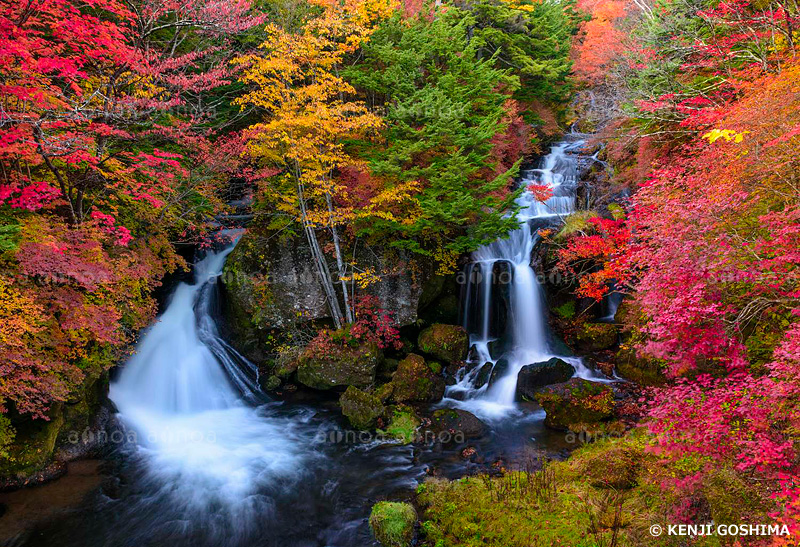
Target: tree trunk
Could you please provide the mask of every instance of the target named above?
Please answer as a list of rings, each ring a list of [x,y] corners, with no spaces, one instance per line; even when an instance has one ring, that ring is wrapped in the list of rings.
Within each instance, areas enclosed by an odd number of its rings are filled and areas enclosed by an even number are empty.
[[[336,256],[338,271],[338,277],[342,288],[346,319],[348,323],[353,323],[354,319],[353,312],[350,304],[349,293],[346,280],[346,266],[343,261],[341,249],[337,230],[333,221],[333,212],[332,199],[330,193],[326,193],[326,198],[329,215],[329,226],[332,235]]]
[[[302,184],[298,182],[298,195],[301,214],[301,219],[306,236],[311,250],[312,256],[316,264],[321,283],[327,298],[334,324],[337,329],[341,328],[343,324],[343,318],[329,268],[318,242],[314,229],[308,221],[305,201]]]

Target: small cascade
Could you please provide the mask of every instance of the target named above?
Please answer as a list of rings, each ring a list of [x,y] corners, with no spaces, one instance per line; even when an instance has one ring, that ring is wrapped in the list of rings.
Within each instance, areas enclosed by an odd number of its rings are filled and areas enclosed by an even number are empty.
[[[518,199],[520,227],[503,238],[477,249],[472,256],[472,262],[466,266],[466,285],[463,298],[463,324],[470,334],[471,350],[468,366],[460,371],[455,385],[448,387],[444,404],[463,408],[489,419],[503,416],[514,410],[517,376],[522,366],[546,360],[555,355],[548,342],[545,299],[542,288],[530,263],[532,252],[538,240],[538,228],[549,225],[575,210],[578,179],[578,152],[585,144],[581,139],[557,143],[543,159],[539,168],[523,171],[521,183],[526,187],[531,184],[547,185],[553,196],[542,203],[526,190]],[[508,300],[507,324],[502,332],[492,323],[501,296]],[[579,376],[593,377],[593,373],[577,358],[561,357],[574,365]],[[492,365],[492,381],[478,386],[477,381],[486,362]],[[501,355],[491,350],[502,342],[506,342]],[[509,275],[498,275],[498,271],[507,271]],[[505,269],[496,267],[505,264]]]

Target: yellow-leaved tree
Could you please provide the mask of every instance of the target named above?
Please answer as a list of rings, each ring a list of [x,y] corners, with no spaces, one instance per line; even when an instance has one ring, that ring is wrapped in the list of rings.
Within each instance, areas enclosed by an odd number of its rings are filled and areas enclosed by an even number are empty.
[[[334,197],[344,189],[335,180],[336,171],[358,162],[346,152],[344,141],[351,139],[368,138],[377,134],[383,125],[382,119],[369,111],[364,102],[352,99],[356,90],[337,74],[345,56],[352,54],[367,40],[379,21],[389,16],[395,8],[393,0],[334,0],[313,3],[322,8],[320,15],[310,20],[299,32],[293,33],[274,25],[267,26],[268,38],[260,45],[260,53],[239,58],[234,61],[246,66],[241,81],[252,86],[251,91],[237,100],[242,107],[253,106],[264,112],[264,121],[249,127],[247,153],[262,165],[278,168],[280,184],[274,186],[272,200],[283,212],[295,216],[303,226],[336,327],[353,320],[352,300],[348,291],[346,269],[337,227],[351,211],[336,211]],[[334,280],[317,237],[318,228],[328,228],[332,237],[345,310],[343,315],[336,293]]]

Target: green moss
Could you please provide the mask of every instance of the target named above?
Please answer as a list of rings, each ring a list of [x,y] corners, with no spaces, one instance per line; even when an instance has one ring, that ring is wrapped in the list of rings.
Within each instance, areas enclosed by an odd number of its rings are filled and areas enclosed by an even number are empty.
[[[596,323],[584,322],[578,326],[575,333],[576,345],[580,348],[587,351],[597,351],[610,348],[617,343],[618,335],[617,329],[615,325],[608,323]]]
[[[339,403],[343,413],[348,419],[353,427],[363,430],[371,429],[377,423],[377,419],[384,414],[385,409],[380,399],[373,395],[365,392],[357,388],[351,386],[340,396]]]
[[[428,362],[428,366],[435,375],[441,374],[442,370],[442,365],[439,363],[435,361],[430,361],[432,362]]]
[[[577,211],[567,216],[564,220],[564,225],[555,237],[559,240],[562,240],[573,234],[580,232],[587,232],[594,231],[593,226],[588,221],[592,218],[600,216],[596,211],[588,210],[586,211]]]
[[[56,445],[56,439],[65,420],[60,406],[52,408],[49,420],[33,420],[17,426],[17,433],[14,440],[6,450],[8,456],[0,461],[0,476],[19,477],[27,477],[41,470],[50,460]]]
[[[422,351],[446,362],[455,364],[465,359],[469,348],[469,340],[466,331],[461,327],[456,325],[434,324],[421,332],[418,338],[418,346]]]
[[[577,450],[567,461],[546,463],[543,470],[535,472],[508,471],[499,476],[478,475],[453,481],[431,478],[417,489],[417,500],[422,509],[422,545],[428,547],[548,547],[552,546],[595,547],[606,545],[638,547],[686,545],[685,538],[666,535],[654,537],[648,529],[653,524],[668,525],[666,517],[676,500],[674,496],[665,495],[661,488],[665,476],[674,476],[674,470],[661,467],[663,460],[644,451],[647,440],[636,434],[624,438],[593,443]],[[696,547],[715,547],[721,544],[717,537],[697,537],[690,544]],[[617,489],[607,481],[597,481],[603,475],[619,479],[625,489]],[[615,467],[624,465],[624,471],[619,474]]]
[[[436,377],[431,369],[426,363],[424,358],[415,354],[410,354],[400,362],[392,380],[394,386],[393,395],[394,400],[399,403],[412,401],[419,402],[432,402],[440,399],[443,394],[444,388],[443,379]]]
[[[298,360],[297,377],[299,382],[311,388],[324,390],[339,386],[348,386],[367,387],[374,382],[377,367],[383,358],[382,352],[374,342],[366,342],[357,347],[333,345],[324,355],[310,347],[301,354]]]
[[[737,473],[732,469],[721,467],[714,470],[703,482],[703,496],[707,500],[711,516],[716,523],[725,524],[739,524],[753,518],[753,515],[765,514],[769,512],[768,501],[761,492],[752,477],[747,477]]]
[[[565,303],[560,306],[553,308],[553,311],[559,316],[566,319],[570,319],[574,317],[576,312],[576,307],[575,302],[571,300]]]
[[[417,515],[413,507],[409,503],[391,502],[379,502],[373,506],[369,521],[370,527],[375,538],[385,547],[409,547],[413,538]]]
[[[613,416],[614,403],[613,392],[607,385],[576,378],[563,384],[559,384],[542,389],[534,395],[537,402],[542,406],[546,413],[545,424],[549,427],[562,430],[566,429],[577,430],[585,429],[587,424],[609,420]]]
[[[394,408],[388,427],[384,430],[380,430],[381,433],[395,438],[407,444],[413,442],[416,437],[416,433],[421,421],[412,408],[404,405]]]

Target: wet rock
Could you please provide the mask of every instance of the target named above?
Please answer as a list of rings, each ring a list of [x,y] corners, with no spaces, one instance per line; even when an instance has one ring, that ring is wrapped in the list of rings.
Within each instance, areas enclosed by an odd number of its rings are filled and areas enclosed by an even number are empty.
[[[382,380],[390,381],[399,364],[399,360],[390,358],[386,358],[379,366],[377,370],[377,377]]]
[[[343,415],[347,417],[352,426],[357,429],[366,430],[374,428],[377,423],[378,418],[385,413],[385,409],[380,399],[376,396],[365,392],[355,387],[351,386],[340,396],[339,402]]]
[[[431,418],[431,425],[427,428],[439,437],[442,432],[448,432],[453,438],[460,436],[463,438],[476,438],[481,437],[488,432],[488,426],[478,418],[471,413],[460,409],[441,409],[435,411]]]
[[[616,345],[618,338],[618,333],[617,328],[614,324],[606,323],[595,323],[585,322],[577,326],[575,333],[575,344],[577,348],[583,351],[598,351],[607,349]]]
[[[274,375],[270,375],[264,379],[261,383],[261,387],[266,391],[274,391],[279,388],[281,384],[281,380],[278,376]]]
[[[417,520],[417,514],[413,506],[407,503],[383,501],[374,505],[369,518],[369,526],[376,540],[384,547],[410,547],[414,536],[414,532]]]
[[[546,387],[535,393],[534,398],[546,412],[545,425],[553,429],[579,431],[586,428],[581,424],[591,424],[612,419],[615,405],[613,390],[607,385],[578,378],[573,378],[567,382]]]
[[[469,339],[467,334],[463,327],[455,325],[434,324],[420,333],[418,340],[418,347],[424,352],[449,363],[457,363],[462,361],[466,358],[469,348]]]
[[[426,363],[424,358],[415,354],[410,354],[400,362],[392,380],[393,387],[393,399],[397,402],[436,402],[444,396],[445,383],[444,378],[435,374]]]
[[[484,386],[489,380],[494,364],[490,362],[486,362],[488,363],[483,364],[477,374],[475,380],[473,384],[475,388],[480,388]]]
[[[489,380],[489,386],[491,386],[506,375],[508,372],[510,364],[507,359],[501,357],[495,364],[491,371],[491,374]]]
[[[382,352],[374,342],[366,342],[354,347],[347,345],[341,346],[337,345],[326,350],[324,355],[309,347],[301,355],[298,361],[297,378],[300,383],[312,388],[322,390],[345,386],[366,387],[374,382],[377,367],[383,359]]]
[[[517,382],[517,389],[516,393],[519,400],[533,400],[537,390],[548,385],[565,382],[572,378],[575,372],[575,368],[571,365],[560,359],[554,357],[547,361],[524,366],[519,372]]]

